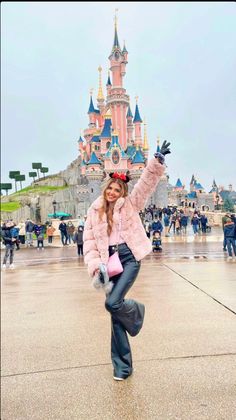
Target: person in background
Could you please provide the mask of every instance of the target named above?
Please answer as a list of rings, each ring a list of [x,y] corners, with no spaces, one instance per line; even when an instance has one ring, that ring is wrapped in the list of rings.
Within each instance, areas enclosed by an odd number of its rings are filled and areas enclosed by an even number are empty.
[[[19,229],[13,221],[14,225],[12,229],[12,237],[16,239],[15,243],[16,247],[16,251],[18,251],[20,248],[19,232]]]
[[[170,219],[170,223],[168,231],[169,234],[173,225],[173,232],[175,236],[176,228],[175,229],[176,222],[176,217],[177,217],[176,213],[172,213]]]
[[[228,260],[229,260],[233,259],[233,254],[234,252],[234,258],[236,257],[236,226],[233,219],[231,217],[227,217],[224,224],[224,235],[226,239],[226,243],[228,254]]]
[[[39,252],[39,249],[44,250],[44,226],[40,223],[38,223],[38,224],[34,226],[34,232],[36,236],[37,240],[37,249]]]
[[[168,229],[169,231],[170,217],[166,211],[164,214],[164,218],[163,222],[164,221],[165,237],[168,237],[169,236]]]
[[[85,220],[84,219],[81,215],[78,215],[78,226],[83,226],[84,227]]]
[[[48,244],[52,244],[53,239],[53,235],[55,231],[56,230],[52,224],[53,223],[50,223],[47,225],[46,234],[48,238]]]
[[[198,234],[199,228],[199,218],[197,213],[195,212],[191,220],[191,222],[193,229],[194,235]]]
[[[72,244],[75,228],[75,227],[71,221],[68,221],[67,226],[67,238],[70,245],[71,245],[71,242]]]
[[[180,217],[181,232],[185,234],[187,233],[187,231],[188,217],[182,210]]]
[[[78,228],[74,236],[74,241],[77,245],[77,250],[78,256],[83,256],[83,237],[84,227],[82,226],[78,226]]]
[[[160,232],[160,234],[161,234],[163,230],[163,226],[161,220],[159,220],[157,216],[155,216],[153,221],[151,227],[153,233],[156,232]]]
[[[26,239],[26,243],[27,247],[33,246],[33,240],[34,226],[35,224],[31,221],[33,220],[27,219],[25,223]]]
[[[17,238],[14,236],[14,232],[15,226],[14,222],[10,220],[3,224],[1,228],[1,235],[3,242],[5,246],[5,256],[4,254],[2,269],[6,269],[7,260],[9,259],[10,264],[9,269],[14,269],[13,259],[14,255],[14,251]]]
[[[26,235],[25,225],[24,221],[21,220],[16,227],[19,228],[19,238],[20,244],[24,245],[25,243],[25,233]]]
[[[67,232],[67,226],[65,222],[64,222],[62,218],[61,220],[61,224],[60,222],[58,229],[60,230],[61,234],[61,241],[63,245],[63,246],[67,245],[67,239],[68,241]]]
[[[226,213],[222,218],[222,227],[224,236],[223,241],[223,251],[227,251],[226,244],[226,240],[224,230],[224,226],[228,218],[230,218],[230,214],[228,213]]]
[[[205,214],[202,214],[200,217],[201,227],[202,233],[206,233],[206,229],[208,221],[208,220]]]

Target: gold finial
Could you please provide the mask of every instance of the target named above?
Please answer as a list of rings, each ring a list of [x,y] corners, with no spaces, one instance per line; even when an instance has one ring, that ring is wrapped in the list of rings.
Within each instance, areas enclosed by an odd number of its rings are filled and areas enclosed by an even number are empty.
[[[111,119],[112,118],[112,114],[110,108],[108,108],[105,113],[104,116],[105,119]]]
[[[102,67],[100,66],[98,67],[99,75],[99,86],[97,100],[104,100],[104,97],[102,89],[102,81],[101,77]]]
[[[135,96],[136,103],[137,105],[139,97],[137,96]]]
[[[115,27],[117,30],[117,22],[118,18],[117,17],[117,13],[119,9],[117,7],[115,10],[114,23],[115,21]]]
[[[145,151],[149,150],[147,135],[147,131],[146,127],[147,123],[146,125],[146,119],[144,119],[144,135],[143,150]]]
[[[94,88],[90,88],[90,96],[94,95],[93,94],[93,92]]]
[[[158,134],[157,139],[157,144],[159,147],[160,143],[160,136]]]
[[[113,136],[119,136],[119,134],[118,130],[116,130],[114,129],[112,133]]]

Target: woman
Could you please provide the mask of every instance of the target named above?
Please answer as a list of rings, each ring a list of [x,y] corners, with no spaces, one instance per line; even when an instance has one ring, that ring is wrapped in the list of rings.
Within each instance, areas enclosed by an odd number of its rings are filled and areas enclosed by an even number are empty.
[[[170,153],[168,148],[171,143],[164,142],[160,152],[155,154],[155,158],[151,159],[131,193],[128,196],[128,186],[129,176],[112,172],[102,195],[89,207],[84,232],[84,259],[91,277],[101,278],[101,266],[106,267],[109,257],[115,252],[117,242],[119,257],[123,267],[123,272],[111,278],[114,286],[106,296],[105,307],[111,315],[112,330],[111,349],[111,357],[114,370],[113,376],[114,380],[123,380],[129,377],[133,372],[131,349],[128,339],[127,332],[132,336],[137,336],[143,324],[145,308],[143,304],[131,299],[123,299],[133,284],[140,269],[140,260],[152,251],[151,243],[146,234],[139,215],[140,210],[144,209],[147,199],[155,189],[165,169],[164,164],[164,155]]]
[[[47,226],[46,234],[48,238],[48,244],[52,244],[53,238],[54,233],[56,229],[54,227],[51,222],[50,224],[49,222],[48,228]]]

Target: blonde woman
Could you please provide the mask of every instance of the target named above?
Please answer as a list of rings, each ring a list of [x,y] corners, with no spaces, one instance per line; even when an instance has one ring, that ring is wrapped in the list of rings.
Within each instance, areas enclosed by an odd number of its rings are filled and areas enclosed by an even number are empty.
[[[90,206],[85,224],[84,235],[84,260],[87,265],[90,276],[95,279],[95,285],[98,279],[104,283],[104,269],[107,265],[109,257],[116,251],[118,242],[118,252],[123,269],[122,273],[111,278],[113,286],[106,298],[105,307],[111,316],[112,331],[111,344],[111,356],[113,367],[113,378],[120,381],[128,378],[133,371],[131,350],[127,334],[134,336],[138,334],[143,324],[145,309],[144,305],[132,299],[125,299],[126,294],[133,284],[140,269],[141,260],[152,251],[152,246],[140,219],[139,212],[144,209],[147,200],[156,187],[165,170],[164,161],[164,155],[170,153],[169,144],[165,140],[159,153],[154,154],[155,158],[151,159],[131,193],[128,194],[129,175],[117,173],[111,173],[102,195]]]

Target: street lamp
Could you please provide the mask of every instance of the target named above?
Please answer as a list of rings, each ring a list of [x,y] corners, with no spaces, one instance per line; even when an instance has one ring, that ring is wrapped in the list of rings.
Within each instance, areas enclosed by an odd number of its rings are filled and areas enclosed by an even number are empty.
[[[56,215],[56,208],[57,202],[55,200],[51,203],[53,204],[54,214],[54,218]]]

